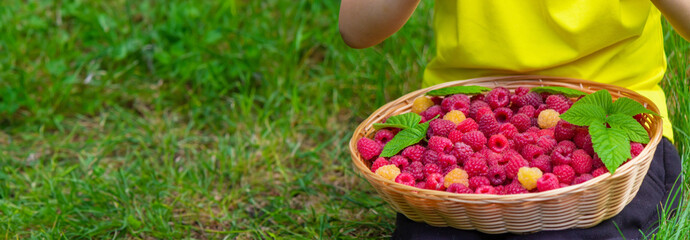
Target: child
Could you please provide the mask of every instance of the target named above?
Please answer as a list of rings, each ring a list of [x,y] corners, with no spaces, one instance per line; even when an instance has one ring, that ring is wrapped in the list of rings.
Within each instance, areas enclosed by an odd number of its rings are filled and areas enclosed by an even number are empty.
[[[423,83],[424,87],[448,81],[488,76],[513,75],[545,75],[578,78],[626,87],[647,97],[659,107],[664,121],[664,140],[660,143],[649,171],[636,197],[620,214],[592,228],[541,232],[529,235],[487,235],[474,231],[466,231],[449,228],[435,228],[423,223],[414,222],[399,213],[395,238],[492,238],[552,238],[556,237],[601,239],[620,237],[617,226],[626,237],[641,238],[640,230],[649,232],[658,220],[657,209],[674,190],[673,185],[681,170],[679,155],[669,140],[673,138],[671,125],[668,119],[664,93],[658,85],[664,75],[666,68],[661,22],[661,12],[684,39],[690,39],[690,0],[543,0],[523,1],[489,0],[435,0],[436,56],[425,69]],[[400,29],[414,12],[419,0],[341,0],[339,25],[344,42],[354,48],[365,48],[378,44]]]

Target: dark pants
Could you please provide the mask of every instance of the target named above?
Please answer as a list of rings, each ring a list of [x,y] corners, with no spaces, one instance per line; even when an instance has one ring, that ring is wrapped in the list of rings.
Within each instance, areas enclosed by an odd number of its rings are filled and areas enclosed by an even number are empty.
[[[681,184],[682,178],[675,182],[681,171],[681,162],[676,147],[664,137],[658,146],[648,172],[635,198],[617,215],[591,228],[583,229],[572,229],[557,231],[543,231],[535,233],[522,235],[510,234],[486,234],[478,231],[466,230],[461,230],[449,227],[433,227],[425,223],[414,222],[401,214],[397,213],[396,228],[392,239],[531,239],[622,239],[621,233],[628,239],[638,239],[643,238],[641,230],[647,235],[653,232],[658,224],[659,217],[658,213],[662,206],[666,207],[667,198],[675,193],[677,188]],[[672,209],[678,208],[680,193],[672,205]]]

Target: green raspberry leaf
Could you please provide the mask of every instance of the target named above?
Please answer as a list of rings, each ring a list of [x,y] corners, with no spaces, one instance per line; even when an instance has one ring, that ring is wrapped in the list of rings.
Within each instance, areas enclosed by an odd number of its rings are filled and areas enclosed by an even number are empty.
[[[637,142],[645,144],[649,142],[649,136],[647,131],[631,116],[619,113],[617,113],[607,117],[606,121],[611,127],[623,130],[627,136],[631,141]]]
[[[633,116],[641,113],[645,113],[654,115],[659,116],[658,114],[650,110],[645,108],[642,104],[632,99],[625,97],[621,97],[616,100],[612,105],[610,112],[612,114],[618,113],[630,116]]]
[[[630,148],[630,144],[625,132],[626,131],[616,128],[607,128],[603,122],[595,120],[589,128],[589,132],[592,138],[593,148],[604,164],[611,173],[614,173],[617,168],[628,159],[631,159]]]
[[[590,104],[583,103],[574,105],[567,111],[560,115],[560,118],[572,124],[582,126],[588,126],[593,122],[591,121],[597,120],[602,122],[606,120],[606,114],[603,108],[599,106]]]
[[[492,89],[490,88],[479,86],[451,86],[453,87],[448,87],[434,90],[427,92],[426,95],[433,96],[444,96],[456,94],[462,94],[473,95],[480,94],[483,92],[489,91]]]
[[[393,127],[394,128],[406,129],[411,128],[418,124],[421,120],[421,116],[415,113],[410,112],[398,115],[389,117],[385,123],[374,123],[373,125],[376,130],[383,128]]]
[[[612,104],[612,98],[610,94],[607,90],[603,89],[598,91],[591,94],[587,95],[578,101],[573,105],[584,104],[589,104],[598,106],[602,108],[607,115],[610,111]]]
[[[574,89],[564,87],[552,86],[549,86],[545,87],[535,87],[530,90],[533,92],[542,93],[544,92],[554,94],[562,94],[568,97],[577,97],[582,96],[587,94],[581,91]]]
[[[426,136],[427,130],[429,126],[429,121],[421,124],[416,124],[414,127],[405,129],[396,134],[394,138],[389,141],[384,147],[380,156],[385,157],[391,157],[395,155],[403,149],[419,142]]]

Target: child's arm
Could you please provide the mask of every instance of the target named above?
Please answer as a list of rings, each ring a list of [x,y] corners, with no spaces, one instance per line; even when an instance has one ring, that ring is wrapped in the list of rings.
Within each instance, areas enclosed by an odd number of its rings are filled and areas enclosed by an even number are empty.
[[[412,14],[417,6],[420,0],[342,0],[339,15],[339,27],[342,38],[347,45],[354,48],[366,48],[378,44],[399,30],[406,22]]]
[[[651,0],[655,5],[663,14],[673,27],[675,31],[679,33],[683,37],[690,42],[690,0]]]

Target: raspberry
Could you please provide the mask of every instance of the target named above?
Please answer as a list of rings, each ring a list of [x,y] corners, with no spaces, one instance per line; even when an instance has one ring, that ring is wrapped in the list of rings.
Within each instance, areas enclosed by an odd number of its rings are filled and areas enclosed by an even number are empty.
[[[475,121],[474,119],[468,118],[459,124],[458,125],[456,129],[461,131],[461,132],[465,133],[473,131],[478,130],[478,125]]]
[[[560,114],[556,111],[552,109],[547,109],[545,110],[540,112],[539,116],[538,117],[538,121],[539,127],[543,129],[546,128],[550,128],[556,126],[557,122],[561,120],[559,116]]]
[[[431,163],[430,164],[426,164],[424,167],[424,173],[427,178],[432,174],[437,173],[441,173],[441,169],[437,164]]]
[[[435,105],[430,107],[420,114],[422,117],[422,121],[425,122],[434,118],[435,116],[444,114],[442,109],[441,106]]]
[[[593,155],[594,155],[594,151],[593,149],[591,136],[589,133],[587,128],[577,128],[575,134],[573,138],[574,142],[578,148],[584,149],[588,154]]]
[[[544,104],[540,104],[536,109],[534,113],[535,114],[534,117],[538,117],[541,112],[548,109],[548,105]]]
[[[572,153],[573,149],[568,147],[564,145],[560,145],[555,147],[551,154],[551,156],[552,162],[554,166],[561,165],[569,165],[572,161]]]
[[[550,155],[552,151],[556,146],[557,144],[556,140],[552,137],[547,135],[548,136],[542,136],[536,141],[536,145],[540,146],[544,149],[544,153]]]
[[[630,143],[631,147],[631,154],[632,158],[634,158],[640,154],[643,151],[644,147],[641,143],[633,142]]]
[[[472,189],[477,189],[478,187],[485,186],[490,186],[491,183],[490,182],[488,178],[484,176],[476,176],[469,178],[469,188]]]
[[[553,174],[557,176],[560,183],[571,184],[575,176],[575,172],[574,172],[573,168],[568,165],[558,165],[560,166],[555,166],[553,169]]]
[[[505,186],[501,185],[497,185],[499,186],[494,186],[495,191],[496,193],[494,194],[501,195],[505,195]]]
[[[389,180],[394,180],[401,172],[399,168],[394,165],[386,165],[378,168],[374,173],[385,178]]]
[[[535,113],[536,109],[531,105],[525,105],[527,106],[520,107],[517,113],[518,114],[522,113],[531,118],[531,117],[535,117]]]
[[[520,168],[529,166],[529,163],[523,158],[519,155],[515,155],[514,157],[509,158],[508,162],[505,166],[506,177],[510,179],[514,179],[517,175]]]
[[[426,185],[426,181],[420,181],[419,183],[418,181],[415,185],[416,188],[425,189]]]
[[[457,166],[457,159],[455,156],[448,154],[443,154],[439,156],[438,161],[439,165],[443,168],[445,168],[451,166]]]
[[[556,95],[551,95],[546,98],[545,102],[548,106],[550,109],[554,109],[555,110],[560,114],[564,113],[565,112],[571,107],[572,103],[569,99],[562,95],[558,94]]]
[[[594,156],[592,160],[592,169],[596,169],[601,167],[605,167],[604,163],[602,161],[598,156],[597,154],[594,154]]]
[[[456,143],[455,143],[453,150],[451,152],[456,158],[458,160],[458,164],[464,164],[464,163],[474,152],[472,148],[468,145],[464,143],[460,142]]]
[[[389,142],[395,135],[390,131],[385,129],[381,129],[376,132],[374,139],[379,142],[383,144],[385,144]]]
[[[499,129],[499,133],[505,136],[506,138],[511,139],[515,136],[514,135],[518,133],[518,131],[516,127],[513,124],[509,123],[505,123],[501,125]]]
[[[531,125],[531,118],[524,114],[520,113],[513,115],[510,119],[510,123],[512,124],[516,127],[519,132],[523,132],[527,130]]]
[[[472,102],[477,101],[485,101],[485,95],[481,94],[477,94],[479,95],[475,95],[471,97],[471,100]]]
[[[451,131],[448,135],[448,137],[451,141],[453,143],[461,142],[462,140],[463,132],[459,130],[451,130]]]
[[[487,177],[492,185],[496,186],[498,185],[502,185],[506,179],[505,167],[499,165],[497,166],[490,167],[488,172]]]
[[[452,121],[443,119],[433,119],[429,124],[428,132],[430,136],[438,136],[447,137],[451,130],[452,130],[456,128],[456,126]]]
[[[486,115],[494,115],[494,114],[490,107],[483,107],[479,109],[478,109],[474,117],[475,119],[479,119],[481,116]]]
[[[490,108],[489,104],[484,101],[473,101],[470,106],[469,113],[469,117],[475,118],[477,117],[477,113],[480,109],[485,108]]]
[[[420,145],[415,144],[406,148],[402,151],[401,155],[413,161],[420,161],[424,152],[426,148]]]
[[[439,153],[436,151],[429,149],[425,151],[424,152],[421,160],[425,165],[427,164],[436,163],[438,159]]]
[[[537,186],[538,191],[541,192],[555,189],[559,188],[559,184],[557,176],[551,173],[547,173],[542,176],[542,177],[538,179],[536,184]]]
[[[575,134],[575,129],[576,127],[570,123],[564,120],[560,120],[556,125],[554,131],[554,136],[557,141],[569,140],[573,138]]]
[[[415,179],[411,174],[403,172],[404,173],[400,173],[395,179],[395,182],[405,185],[410,186],[415,186]]]
[[[474,192],[466,186],[460,183],[455,183],[449,185],[446,190],[448,192],[464,194],[470,194]]]
[[[449,188],[451,184],[458,183],[462,184],[465,186],[469,186],[469,181],[467,172],[462,169],[458,168],[456,168],[451,171],[445,175],[444,179],[444,183],[445,187]]]
[[[444,190],[445,188],[444,184],[443,183],[443,176],[439,173],[434,173],[430,175],[429,175],[426,180],[425,189],[436,190]]]
[[[461,111],[457,110],[452,110],[444,115],[443,119],[448,120],[452,122],[456,125],[460,123],[466,119],[466,118],[465,114]]]
[[[532,144],[528,144],[522,148],[522,152],[521,153],[524,158],[529,161],[531,161],[544,154],[544,149],[536,145]]]
[[[463,112],[464,113],[468,113],[468,112],[470,105],[470,101],[469,97],[463,94],[457,94],[444,98],[441,104],[443,112],[449,112],[453,110],[459,110]]]
[[[578,174],[582,174],[591,172],[592,168],[592,160],[591,156],[581,149],[577,149],[579,150],[574,151],[572,155],[572,160],[570,164],[574,171]]]
[[[515,91],[515,95],[520,96],[522,96],[528,93],[529,93],[529,88],[523,87],[518,87]]]
[[[568,148],[571,152],[575,150],[576,149],[576,145],[571,141],[567,140],[562,140],[564,141],[560,141],[557,145],[558,148],[559,146]]]
[[[444,153],[443,152],[452,150],[453,144],[450,139],[444,137],[438,136],[432,136],[428,141],[429,150],[430,149],[436,151],[440,153]]]
[[[383,157],[379,157],[373,162],[371,168],[372,172],[374,172],[379,168],[383,166],[392,164]]]
[[[592,176],[594,177],[597,177],[606,173],[609,173],[608,169],[605,167],[601,167],[596,169],[592,172]]]
[[[587,181],[593,179],[593,176],[589,174],[585,173],[577,177],[573,180],[573,185],[582,183]]]
[[[508,149],[508,142],[506,137],[500,134],[496,134],[496,135],[491,136],[488,141],[488,145],[491,150],[497,153],[503,152],[507,147]]]
[[[539,168],[542,172],[547,173],[553,172],[552,171],[551,159],[549,156],[545,155],[541,155],[535,159],[531,162],[529,164],[530,167],[534,167]]]
[[[474,151],[478,151],[485,147],[487,140],[483,133],[479,131],[472,131],[464,134],[462,138],[462,142],[470,146]]]
[[[430,99],[434,102],[434,105],[438,105],[440,106],[444,98],[439,96],[435,96]]]
[[[537,132],[538,136],[540,137],[544,136],[548,136],[555,139],[555,133],[553,128],[549,128],[545,129],[542,129]]]
[[[517,106],[520,107],[528,105],[530,105],[536,108],[537,107],[542,104],[543,104],[543,100],[541,95],[537,93],[534,92],[530,92],[526,94],[517,98],[516,103]]]
[[[484,159],[476,157],[470,157],[464,164],[464,168],[468,175],[472,177],[477,176],[484,176],[486,175],[488,171],[488,167],[486,162]]]
[[[501,87],[497,87],[490,91],[485,97],[486,102],[490,105],[492,109],[495,109],[501,107],[507,106],[510,102],[510,92],[505,88]]]
[[[487,138],[499,132],[500,125],[494,116],[489,114],[486,114],[479,117],[478,122],[479,126],[479,130],[484,133]]]
[[[405,169],[409,164],[409,163],[408,159],[400,155],[396,155],[390,158],[391,165],[392,164],[393,164],[397,166],[400,169],[404,171]]]
[[[361,156],[366,160],[370,160],[377,156],[381,153],[383,146],[379,143],[374,140],[367,138],[360,138],[357,143],[357,148]]]
[[[424,166],[421,162],[417,161],[415,161],[413,162],[405,168],[404,172],[411,174],[416,180],[420,180],[424,179],[425,176],[424,171]]]
[[[494,110],[494,115],[497,121],[502,124],[505,123],[509,122],[509,121],[513,114],[513,111],[510,109],[505,107],[501,107]]]
[[[517,149],[521,149],[525,146],[529,144],[533,144],[536,143],[536,140],[532,134],[526,132],[524,133],[519,133],[514,136],[515,146]]]
[[[532,133],[535,139],[539,137],[539,133],[541,130],[541,129],[535,126],[533,126],[529,128],[524,132]]]
[[[481,186],[476,189],[475,193],[480,194],[497,194],[495,188],[492,186]]]
[[[415,113],[420,114],[429,108],[435,105],[433,101],[429,98],[425,96],[420,96],[414,100],[411,109],[411,111]]]
[[[525,189],[530,190],[531,190],[537,187],[537,180],[542,177],[542,171],[537,168],[522,167],[521,169],[520,167],[518,174],[517,173],[518,180]]]
[[[504,190],[506,194],[519,194],[528,193],[528,191],[518,182],[513,182],[513,183],[506,185],[505,190]]]

